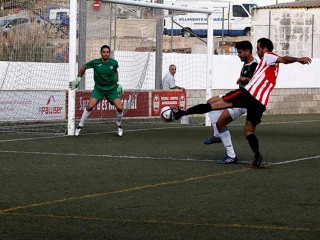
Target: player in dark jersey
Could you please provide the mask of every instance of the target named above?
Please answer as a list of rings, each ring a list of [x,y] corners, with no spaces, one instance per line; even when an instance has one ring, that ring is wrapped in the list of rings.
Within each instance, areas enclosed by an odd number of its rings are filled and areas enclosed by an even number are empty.
[[[208,139],[203,143],[208,144],[222,142],[227,152],[226,156],[221,160],[216,163],[225,164],[237,163],[238,159],[235,153],[232,142],[230,133],[227,127],[229,123],[235,120],[247,112],[247,108],[228,108],[228,109],[213,111],[209,112],[209,116],[214,130],[213,136],[209,139]],[[238,56],[242,62],[244,62],[239,78],[236,83],[239,84],[239,87],[242,87],[246,85],[253,75],[255,71],[258,64],[257,60],[253,57],[252,52],[253,48],[251,42],[247,41],[236,42],[235,46],[237,50]],[[212,98],[207,102],[210,103],[216,101],[216,99],[221,97],[215,97],[217,98]]]
[[[69,84],[70,89],[75,89],[79,86],[81,78],[84,74],[87,69],[93,68],[94,72],[94,80],[95,84],[89,101],[83,113],[79,124],[75,132],[75,136],[79,136],[81,130],[94,107],[105,97],[110,102],[114,105],[117,111],[116,125],[119,137],[123,135],[122,121],[123,111],[123,106],[120,99],[118,89],[118,62],[114,59],[110,58],[110,47],[106,45],[103,45],[100,52],[101,58],[93,60],[85,64],[80,68],[79,73],[77,79]]]

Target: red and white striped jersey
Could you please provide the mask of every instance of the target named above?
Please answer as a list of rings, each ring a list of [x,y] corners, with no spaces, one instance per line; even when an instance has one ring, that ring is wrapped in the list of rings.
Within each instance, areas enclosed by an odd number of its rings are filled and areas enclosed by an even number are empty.
[[[249,82],[245,87],[246,90],[261,103],[266,106],[269,100],[270,94],[276,84],[277,74],[278,76],[279,64],[275,62],[279,56],[272,52],[266,52],[262,58],[253,76]]]

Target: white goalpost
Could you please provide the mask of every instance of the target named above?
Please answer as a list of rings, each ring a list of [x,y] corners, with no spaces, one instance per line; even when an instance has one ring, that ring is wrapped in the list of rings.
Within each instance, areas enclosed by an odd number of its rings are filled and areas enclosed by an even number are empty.
[[[206,67],[206,71],[205,69],[206,75],[206,100],[211,99],[212,81],[212,63],[213,45],[213,9],[210,9],[210,7],[206,8],[184,7],[182,4],[181,6],[177,5],[164,4],[156,3],[150,3],[143,1],[139,2],[135,1],[121,0],[103,0],[110,3],[138,6],[154,8],[155,9],[162,9],[169,10],[186,12],[193,13],[202,13],[207,14],[207,33],[212,33],[212,34],[207,34]],[[207,113],[204,121],[206,126],[210,126],[211,122]]]
[[[69,52],[70,50],[69,59],[69,82],[71,82],[75,80],[77,74],[76,71],[76,67],[77,47],[76,49],[77,43],[77,36],[76,38],[77,32],[77,0],[70,0],[70,18],[69,39]],[[68,94],[68,135],[74,135],[75,129],[75,103],[76,99],[75,92],[76,91],[68,89]]]
[[[156,105],[154,101],[155,92],[159,91],[157,84],[168,70],[169,65],[173,63],[177,65],[176,82],[187,89],[206,89],[202,101],[211,97],[213,34],[208,34],[206,44],[196,38],[183,38],[176,36],[158,36],[157,31],[157,23],[164,18],[187,12],[203,14],[208,18],[207,32],[213,32],[212,10],[180,7],[167,4],[150,3],[141,1],[106,0],[100,1],[84,1],[86,9],[80,8],[79,1],[75,0],[64,0],[38,1],[27,0],[24,4],[19,7],[19,14],[15,9],[4,11],[4,18],[28,19],[25,23],[8,29],[1,35],[0,48],[0,96],[1,100],[0,117],[0,131],[11,132],[36,133],[66,133],[74,136],[75,123],[80,119],[83,109],[87,103],[94,85],[93,72],[88,70],[82,81],[84,85],[75,91],[68,90],[68,83],[76,78],[79,62],[87,62],[100,56],[100,47],[106,44],[111,47],[112,55],[119,63],[119,81],[126,91],[121,97],[125,110],[125,119],[135,119],[151,122],[161,122],[160,116],[152,112]],[[112,122],[115,116],[115,107],[103,99],[93,111],[89,120],[104,120]],[[197,52],[186,43],[191,42],[205,51]],[[157,46],[160,42],[161,48],[161,65],[156,60],[159,56]],[[86,47],[78,43],[83,35]],[[85,29],[80,28],[80,21],[85,21]],[[163,10],[163,15],[159,16],[156,10]],[[199,83],[206,79],[205,87]],[[84,53],[85,57],[80,59],[80,53]],[[84,20],[82,13],[87,13]],[[161,76],[156,74],[160,72]]]

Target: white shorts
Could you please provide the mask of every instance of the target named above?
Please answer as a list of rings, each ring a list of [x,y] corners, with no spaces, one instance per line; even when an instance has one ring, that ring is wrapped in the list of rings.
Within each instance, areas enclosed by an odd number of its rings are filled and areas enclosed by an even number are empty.
[[[229,108],[227,109],[232,119],[235,120],[244,114],[247,113],[247,109],[245,108]]]
[[[244,114],[247,113],[247,109],[245,108],[229,108],[227,109],[232,119],[235,120]],[[221,99],[222,97],[223,96],[225,95],[218,95]]]
[[[233,121],[235,120],[247,112],[247,109],[245,108],[228,108],[227,110],[229,113]],[[211,121],[211,123],[215,124],[218,120],[224,110],[224,109],[220,110],[214,110],[209,112],[209,116]]]

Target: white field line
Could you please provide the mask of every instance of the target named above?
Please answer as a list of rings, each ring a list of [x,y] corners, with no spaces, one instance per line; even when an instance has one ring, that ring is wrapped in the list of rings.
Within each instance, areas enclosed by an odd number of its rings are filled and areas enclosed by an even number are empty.
[[[276,165],[288,164],[290,163],[303,161],[315,159],[319,159],[320,161],[320,155],[316,156],[314,156],[310,157],[297,159],[280,162],[274,163],[272,164]]]
[[[44,155],[59,156],[66,156],[87,157],[93,157],[108,158],[112,158],[133,159],[141,159],[160,160],[181,161],[187,161],[206,162],[215,162],[218,160],[208,159],[200,159],[184,158],[162,157],[140,156],[115,155],[101,154],[88,154],[66,153],[62,153],[38,152],[16,151],[10,151],[0,150],[0,153],[4,153],[23,154]],[[270,162],[265,162],[263,163],[275,165],[280,165],[303,161],[316,159],[320,159],[320,155],[316,155],[318,156],[314,156],[296,159],[279,162],[274,163]],[[252,163],[250,162],[244,161],[240,161],[240,163]]]
[[[92,157],[109,158],[113,158],[132,159],[142,159],[159,160],[163,160],[182,161],[201,161],[206,162],[215,161],[217,160],[203,159],[181,158],[163,157],[140,156],[136,156],[118,155],[98,154],[87,154],[67,153],[59,153],[41,152],[37,152],[17,151],[10,151],[0,150],[0,153],[4,153],[23,154],[46,155],[57,156],[67,156],[86,157]]]
[[[6,142],[25,141],[43,139],[49,139],[65,137],[76,137],[62,134],[61,135],[43,136],[36,137],[32,138],[28,137],[29,138],[10,139],[4,140],[0,140],[0,143],[5,142]],[[185,128],[182,126],[173,127],[169,127],[165,126],[167,127],[148,128],[144,129],[134,129],[128,130],[124,129],[124,134],[127,132],[137,132],[142,131],[157,130],[170,129]],[[91,133],[85,133],[80,135],[81,138],[81,136],[94,135],[109,134],[116,133],[116,129],[112,131],[103,132]],[[202,126],[190,126],[193,127],[204,127]]]
[[[74,136],[62,135],[53,135],[51,136],[46,136],[30,138],[10,139],[4,140],[0,140],[0,143],[5,142],[25,141],[43,139],[48,139],[66,137],[72,137]],[[280,122],[276,122],[262,123],[259,125],[269,125],[284,124],[288,124],[292,123],[297,124],[307,123],[320,122],[320,120],[308,120],[304,121],[296,121]],[[124,129],[124,133],[129,132],[147,131],[152,130],[159,130],[171,128],[170,129],[184,128],[186,126],[179,126],[169,127],[167,126],[165,127],[150,128],[144,129],[138,129],[128,130]],[[81,134],[81,136],[92,135],[109,134],[117,132],[115,131],[117,130],[113,131],[104,132],[92,133],[87,133]],[[244,123],[240,123],[236,124],[232,124],[229,126],[242,126],[243,124]],[[194,126],[188,126],[191,127],[204,127],[202,126],[196,125]]]

